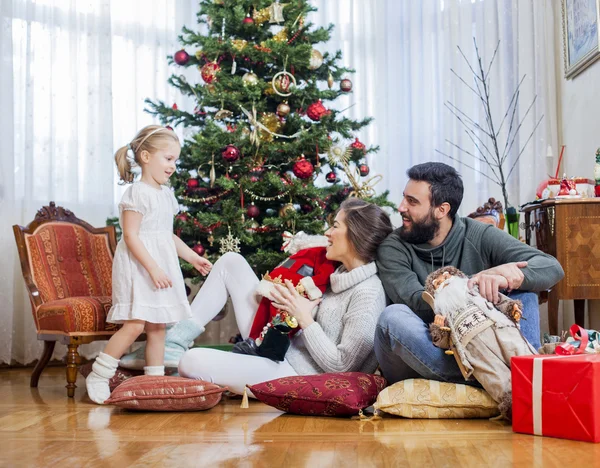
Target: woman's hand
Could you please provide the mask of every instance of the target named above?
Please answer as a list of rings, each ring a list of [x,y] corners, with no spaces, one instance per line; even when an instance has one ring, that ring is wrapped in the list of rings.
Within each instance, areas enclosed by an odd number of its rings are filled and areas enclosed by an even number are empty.
[[[274,307],[291,315],[296,318],[301,328],[306,328],[314,322],[312,315],[312,310],[320,304],[321,299],[312,301],[300,295],[289,280],[285,280],[285,285],[278,284],[274,284],[275,288],[272,292],[273,302]]]
[[[148,272],[154,284],[157,289],[162,289],[172,287],[172,283],[168,276],[160,267],[157,267]]]
[[[212,267],[212,263],[207,259],[196,254],[195,253],[195,257],[191,261],[192,266],[204,276],[208,275],[210,272]]]

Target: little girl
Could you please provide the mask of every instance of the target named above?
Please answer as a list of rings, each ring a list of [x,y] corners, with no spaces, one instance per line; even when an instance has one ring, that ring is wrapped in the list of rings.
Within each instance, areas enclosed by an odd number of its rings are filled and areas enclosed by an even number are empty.
[[[104,351],[99,354],[86,381],[88,396],[96,403],[101,404],[110,397],[109,380],[115,374],[120,358],[131,344],[145,331],[147,338],[145,375],[164,375],[164,349],[165,325],[192,317],[178,260],[178,256],[190,263],[203,275],[207,275],[213,264],[198,255],[173,234],[173,217],[179,210],[177,201],[171,190],[164,186],[175,171],[181,148],[177,136],[172,130],[156,125],[151,125],[142,129],[131,143],[116,152],[115,159],[121,180],[132,184],[125,192],[119,206],[122,237],[117,246],[113,263],[112,278],[113,303],[106,322],[124,324],[111,338]],[[133,164],[141,167],[141,180],[134,183]]]

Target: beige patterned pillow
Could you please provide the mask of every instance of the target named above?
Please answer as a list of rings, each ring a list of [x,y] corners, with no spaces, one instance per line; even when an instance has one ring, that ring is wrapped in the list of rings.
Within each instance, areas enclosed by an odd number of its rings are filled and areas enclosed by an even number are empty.
[[[409,418],[422,419],[489,418],[499,414],[496,403],[483,389],[461,384],[454,384],[422,379],[410,379],[395,383],[381,391],[374,406],[375,409],[388,413]]]

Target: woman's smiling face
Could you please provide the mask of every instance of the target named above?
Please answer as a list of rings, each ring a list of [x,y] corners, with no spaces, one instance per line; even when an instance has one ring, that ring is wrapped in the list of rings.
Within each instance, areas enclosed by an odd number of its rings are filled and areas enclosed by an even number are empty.
[[[340,210],[336,216],[333,225],[324,233],[328,240],[327,251],[327,259],[344,263],[348,260],[356,257],[356,252],[348,238],[348,230],[345,221],[346,216],[343,210]]]

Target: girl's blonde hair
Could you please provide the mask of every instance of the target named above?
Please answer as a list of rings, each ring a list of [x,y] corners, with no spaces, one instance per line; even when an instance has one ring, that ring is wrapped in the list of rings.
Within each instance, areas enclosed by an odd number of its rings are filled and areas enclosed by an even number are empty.
[[[140,165],[140,153],[145,150],[152,154],[159,150],[159,144],[161,140],[173,140],[179,144],[179,140],[174,131],[168,128],[157,125],[150,125],[141,129],[130,143],[118,149],[115,154],[115,160],[121,180],[125,183],[132,183],[134,180],[133,163]],[[128,159],[128,151],[131,150],[130,156]]]

